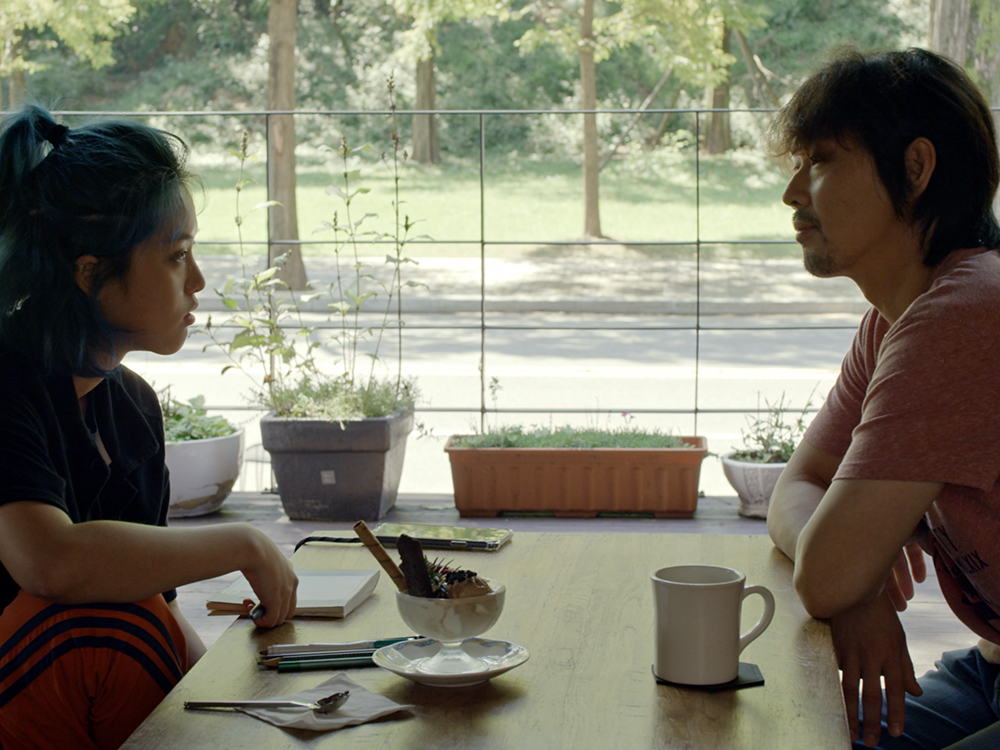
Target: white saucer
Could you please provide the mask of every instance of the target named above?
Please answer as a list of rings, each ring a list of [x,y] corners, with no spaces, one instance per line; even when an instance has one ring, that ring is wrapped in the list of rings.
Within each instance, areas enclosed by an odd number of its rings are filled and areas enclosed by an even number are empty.
[[[477,638],[464,640],[461,647],[470,656],[482,665],[475,671],[445,674],[421,670],[421,665],[439,652],[441,646],[438,641],[431,639],[412,640],[393,644],[378,649],[372,657],[375,664],[389,671],[423,685],[443,687],[463,687],[483,683],[526,662],[529,657],[527,650],[510,642]]]

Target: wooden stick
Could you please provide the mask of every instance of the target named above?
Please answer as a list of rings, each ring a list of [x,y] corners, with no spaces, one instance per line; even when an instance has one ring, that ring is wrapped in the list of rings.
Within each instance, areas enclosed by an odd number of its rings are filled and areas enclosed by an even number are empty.
[[[408,588],[405,577],[382,545],[362,520],[357,522],[353,527],[358,536],[390,577],[400,591],[407,592]]]

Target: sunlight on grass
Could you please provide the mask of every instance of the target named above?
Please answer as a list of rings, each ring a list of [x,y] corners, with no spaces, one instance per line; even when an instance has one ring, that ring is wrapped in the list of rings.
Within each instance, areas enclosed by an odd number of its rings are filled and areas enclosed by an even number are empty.
[[[624,242],[727,243],[769,239],[790,239],[789,209],[779,202],[784,180],[776,166],[758,154],[742,150],[720,157],[701,157],[698,179],[692,150],[644,152],[611,162],[601,175],[601,227],[607,238]],[[583,225],[580,166],[569,160],[526,158],[495,158],[485,165],[484,221],[481,217],[480,179],[477,162],[453,160],[441,165],[407,164],[401,182],[401,212],[417,222],[410,236],[455,244],[432,246],[416,243],[407,246],[410,257],[478,256],[481,235],[489,242],[543,244],[580,240]],[[309,157],[300,164],[297,195],[300,234],[307,255],[329,255],[331,234],[320,230],[323,222],[333,222],[335,209],[343,212],[342,202],[325,191],[341,177],[332,165],[325,167]],[[235,240],[235,169],[213,165],[199,169],[197,157],[192,163],[204,182],[199,241],[203,253],[237,253],[237,246],[218,243]],[[363,226],[371,232],[391,232],[393,184],[388,169],[371,154],[366,161],[357,160],[362,177],[351,185],[371,190],[356,197],[352,206],[353,220],[370,213]],[[266,236],[266,212],[258,211],[247,216],[243,231],[248,253],[262,253]],[[266,200],[264,164],[253,165],[249,175],[258,183],[243,189],[243,211]],[[769,257],[774,253],[765,246],[730,246],[722,254]],[[509,243],[493,251],[516,256],[531,248]],[[700,196],[700,233],[696,200]],[[365,255],[381,255],[373,247]]]

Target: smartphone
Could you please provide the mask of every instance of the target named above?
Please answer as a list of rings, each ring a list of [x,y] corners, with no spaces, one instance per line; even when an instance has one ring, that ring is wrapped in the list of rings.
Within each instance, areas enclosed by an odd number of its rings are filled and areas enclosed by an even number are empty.
[[[444,526],[417,524],[383,523],[375,527],[372,532],[384,546],[395,546],[396,540],[401,534],[405,534],[419,541],[424,548],[437,549],[471,549],[495,551],[511,540],[513,533],[511,529]]]
[[[399,536],[405,534],[419,541],[424,549],[443,549],[496,551],[511,540],[513,533],[510,529],[463,527],[417,524],[383,523],[370,530],[382,545],[388,547],[395,547]],[[355,537],[334,537],[333,536],[308,536],[297,543],[295,550],[310,542],[361,544],[360,538]]]

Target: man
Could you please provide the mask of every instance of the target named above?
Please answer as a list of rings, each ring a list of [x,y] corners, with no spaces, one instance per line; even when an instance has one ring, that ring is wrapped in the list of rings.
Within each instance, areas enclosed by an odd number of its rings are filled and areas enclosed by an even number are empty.
[[[837,382],[782,475],[771,499],[768,526],[773,542],[795,562],[795,586],[809,614],[831,621],[852,735],[885,748],[945,748],[966,738],[960,747],[1000,747],[1000,498],[1000,253],[1000,229],[991,208],[1000,175],[994,124],[984,99],[961,69],[932,52],[913,50],[882,54],[845,53],[812,76],[777,115],[770,134],[773,153],[791,157],[793,172],[782,200],[794,210],[793,223],[807,270],[820,277],[846,276],[856,282],[873,308],[865,315]],[[959,618],[982,639],[978,648],[945,654],[935,670],[916,681],[897,614],[924,571],[921,547],[932,556],[945,597]]]

